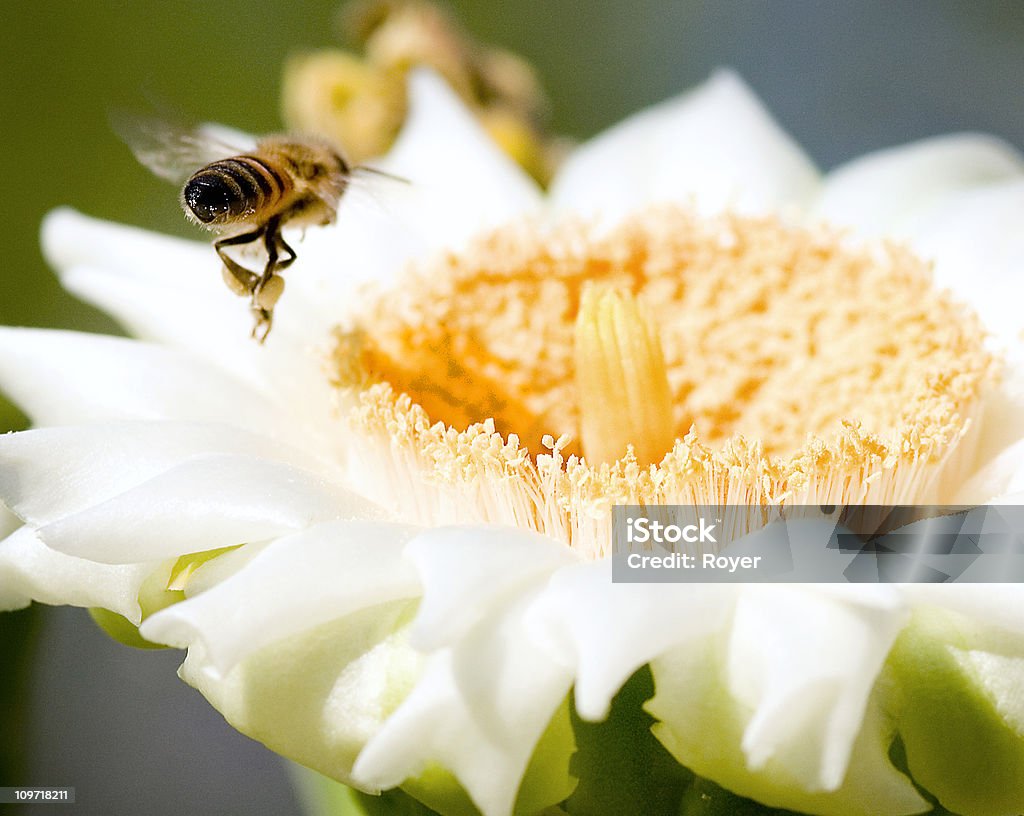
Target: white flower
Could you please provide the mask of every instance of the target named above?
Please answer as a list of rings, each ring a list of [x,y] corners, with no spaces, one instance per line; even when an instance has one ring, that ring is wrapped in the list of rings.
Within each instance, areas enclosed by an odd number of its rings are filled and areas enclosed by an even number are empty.
[[[552,439],[548,454],[529,461],[483,426],[461,436],[436,430],[403,401],[358,402],[338,393],[330,363],[334,327],[365,312],[354,285],[370,281],[386,293],[400,321],[417,294],[398,284],[404,263],[442,251],[499,253],[520,243],[473,245],[474,237],[515,219],[533,218],[521,246],[548,246],[541,218],[582,213],[599,219],[605,241],[621,218],[662,202],[833,220],[866,237],[900,237],[936,262],[936,276],[976,309],[1012,358],[1005,384],[971,408],[930,469],[924,457],[872,464],[853,485],[888,485],[887,500],[980,502],[1024,496],[1024,391],[1013,356],[1019,354],[1024,163],[1013,149],[986,136],[949,136],[865,157],[822,178],[735,75],[722,72],[690,94],[640,113],[580,148],[561,170],[548,199],[495,148],[436,76],[413,75],[410,119],[383,167],[415,182],[380,207],[344,205],[336,227],[309,231],[265,347],[248,340],[248,313],[222,283],[209,245],[163,238],[58,210],[43,225],[44,249],[68,289],[112,314],[139,340],[17,328],[0,332],[0,380],[37,428],[0,439],[0,497],[24,524],[0,542],[0,606],[13,609],[33,601],[104,607],[140,625],[145,638],[190,650],[181,672],[235,727],[299,762],[371,792],[399,785],[441,812],[456,812],[464,791],[484,814],[533,813],[566,800],[575,785],[568,693],[583,720],[602,721],[623,684],[648,663],[654,677],[654,734],[681,764],[735,792],[769,805],[824,814],[905,814],[928,809],[925,801],[889,758],[893,735],[899,731],[914,778],[955,812],[1008,813],[1023,806],[1013,776],[1024,766],[1024,599],[1018,587],[647,585],[613,584],[586,510],[587,486],[562,474],[576,466]],[[945,702],[976,713],[981,741],[963,748],[964,723],[933,716]],[[560,500],[526,506],[515,480],[529,476],[534,491],[561,489]],[[429,462],[451,468],[450,483],[419,481]],[[524,353],[542,355],[552,344],[540,339]],[[492,458],[474,475],[473,451]],[[553,251],[577,252],[564,234]]]

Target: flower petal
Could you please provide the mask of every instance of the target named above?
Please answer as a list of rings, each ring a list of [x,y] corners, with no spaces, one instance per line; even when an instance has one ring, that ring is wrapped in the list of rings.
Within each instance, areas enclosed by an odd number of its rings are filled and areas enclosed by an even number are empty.
[[[254,541],[264,541],[334,519],[381,518],[382,513],[367,501],[306,471],[258,457],[220,454],[196,456],[112,498],[38,528],[38,536],[53,549],[107,563],[121,563],[164,559]]]
[[[22,522],[18,517],[7,508],[4,504],[0,503],[0,539],[1,539],[12,533],[20,527]]]
[[[116,318],[135,336],[180,348],[212,363],[270,395],[303,393],[306,399],[282,401],[300,412],[313,412],[319,422],[328,414],[330,398],[320,359],[310,349],[314,344],[327,342],[328,338],[311,333],[310,326],[323,326],[323,321],[306,323],[297,303],[284,320],[283,314],[263,346],[250,339],[252,317],[244,299],[236,297],[221,281],[220,263],[212,247],[168,239],[128,227],[107,223],[64,209],[51,212],[44,222],[42,235],[45,255],[60,272],[65,288]]]
[[[157,566],[153,564],[107,565],[62,554],[47,547],[29,527],[22,527],[0,541],[0,610],[18,609],[34,601],[50,604],[105,608],[118,613],[137,624],[142,617],[138,597],[142,583]]]
[[[989,627],[1018,635],[1024,635],[1024,605],[1022,601],[1022,588],[1017,584],[976,583],[957,583],[940,584],[922,583],[905,585],[901,591],[918,607],[932,606],[954,611],[973,620],[977,625]]]
[[[172,239],[149,232],[88,217],[66,208],[49,212],[42,225],[43,254],[60,275],[65,288],[116,318],[135,336],[186,349],[259,386],[266,383],[265,369],[248,335],[252,325],[247,307],[222,284],[217,256],[209,245]]]
[[[912,246],[925,258],[934,259],[936,283],[947,286],[976,309],[989,330],[1005,343],[1015,344],[1024,339],[1024,314],[1020,306],[1024,299],[1024,230],[1019,229],[1024,220],[1024,177],[975,189],[946,198],[917,223],[908,234]]]
[[[926,811],[929,804],[918,795],[911,781],[894,768],[887,757],[893,734],[876,701],[870,699],[851,751],[849,765],[840,787],[830,791],[808,791],[801,779],[793,775],[821,765],[820,742],[812,736],[804,752],[792,745],[790,755],[769,760],[761,770],[751,769],[742,745],[751,715],[729,692],[729,680],[726,674],[727,654],[720,639],[712,637],[701,644],[691,644],[669,652],[651,662],[657,692],[645,707],[660,721],[651,730],[680,763],[733,792],[769,806],[828,816],[898,816]],[[815,703],[814,695],[807,702],[809,706]]]
[[[701,639],[726,626],[730,618],[736,586],[721,584],[612,584],[610,560],[563,567],[554,574],[545,592],[531,612],[529,621],[531,632],[547,649],[550,657],[571,669],[575,677],[574,703],[577,711],[585,720],[602,720],[608,715],[612,699],[629,677],[639,668],[664,651],[693,639]]]
[[[208,669],[227,676],[236,665],[264,647],[369,607],[419,595],[419,585],[413,572],[401,559],[401,552],[417,529],[393,524],[339,521],[320,524],[270,544],[243,568],[203,593],[151,616],[143,625],[143,637],[183,648],[200,641]]]
[[[731,692],[739,703],[753,712],[743,734],[743,748],[751,771],[763,770],[771,760],[782,761],[807,790],[835,790],[841,785],[867,705],[869,695],[891,645],[907,617],[903,608],[879,609],[872,598],[867,605],[837,602],[827,595],[795,586],[748,586],[738,601],[729,644],[728,668]]]
[[[175,419],[231,423],[250,430],[272,431],[276,426],[270,405],[259,393],[208,364],[161,346],[119,338],[75,332],[0,327],[0,385],[30,416],[36,426],[118,419]]]
[[[951,504],[975,505],[987,503],[998,500],[1007,495],[1024,493],[1024,438],[1007,448],[977,471],[961,486],[953,497]]]
[[[531,585],[545,580],[554,569],[577,561],[567,548],[542,535],[510,528],[477,526],[473,527],[441,527],[422,533],[408,547],[407,556],[416,568],[424,588],[424,596],[413,627],[411,639],[414,646],[427,651],[453,644],[488,614]]]
[[[1024,449],[1017,448],[1016,455],[1009,449],[1024,439],[1024,346],[1015,345],[1008,356],[1003,383],[986,398],[979,425],[977,442],[973,455],[973,470],[967,470],[968,479],[960,486],[949,502],[951,504],[983,504],[1011,491],[1009,486],[1016,482],[1015,475],[1024,469]]]
[[[1020,176],[1024,171],[1024,157],[1009,144],[988,135],[965,133],[940,136],[867,154],[829,172],[825,178],[820,198],[813,209],[816,215],[832,222],[852,227],[865,237],[905,235],[913,231],[914,224],[950,194]]]
[[[354,184],[341,200],[336,224],[307,230],[304,236],[287,236],[299,259],[286,275],[286,291],[275,311],[275,329],[306,336],[310,342],[321,342],[333,327],[344,322],[359,301],[352,296],[359,286],[370,283],[387,285],[396,279],[406,263],[427,251],[422,237],[413,232],[400,216],[400,203],[405,192],[404,185],[393,181],[386,190],[364,191]],[[391,205],[392,199],[397,201],[394,213]]]
[[[379,163],[385,170],[410,180],[406,190],[388,191],[387,210],[403,220],[406,226],[421,238],[425,247],[455,249],[479,232],[495,227],[511,219],[540,211],[542,200],[539,188],[490,138],[440,76],[421,67],[411,72],[409,78],[409,110],[404,127],[390,152]]]
[[[527,595],[499,614],[500,620],[486,622],[456,650],[442,649],[430,658],[425,673],[408,697],[369,742],[353,768],[357,783],[374,787],[394,787],[438,764],[453,773],[485,816],[510,815],[533,751],[570,687],[571,675],[551,662],[532,643],[524,627],[523,613],[528,607],[532,596]],[[560,758],[567,766],[569,750]]]
[[[201,242],[189,241],[84,216],[70,208],[64,207],[52,211],[44,218],[41,229],[41,239],[43,254],[49,264],[60,271],[82,265],[103,267],[120,273],[127,278],[138,276],[169,282],[177,280],[185,287],[198,278],[192,272],[206,264],[216,271],[216,264],[210,262],[208,245]]]
[[[194,642],[179,673],[186,682],[198,689],[232,726],[275,751],[335,779],[351,783],[350,770],[358,753],[407,693],[420,671],[421,657],[405,643],[404,630],[415,606],[406,600],[375,605],[277,640],[251,655],[224,675],[207,661],[201,641]],[[238,602],[251,609],[252,597],[244,593],[235,597],[236,606],[225,610],[229,616],[238,616]],[[157,631],[174,628],[172,624],[160,623]],[[187,634],[187,624],[172,637]]]
[[[565,547],[541,535],[499,527],[452,527],[427,531],[409,545],[408,560],[415,565],[423,585],[423,597],[412,631],[412,644],[434,652],[423,679],[364,751],[356,765],[356,778],[372,786],[394,786],[438,763],[452,772],[484,814],[509,814],[534,749],[569,689],[572,677],[568,668],[548,658],[533,638],[526,618],[552,571],[577,560]]]
[[[251,320],[243,302],[235,303],[232,317],[228,318],[204,293],[198,296],[180,287],[124,279],[117,273],[86,267],[76,267],[63,276],[64,287],[116,317],[134,334],[182,349],[199,358],[211,362],[234,377],[249,384],[275,402],[279,415],[275,424],[280,434],[310,450],[342,449],[332,419],[332,390],[323,371],[323,359],[329,337],[286,336],[284,332],[274,332],[262,347],[250,338]],[[194,331],[184,331],[181,315],[188,315],[187,326],[202,327]]]
[[[195,456],[217,454],[253,455],[272,460],[308,466],[316,462],[263,437],[221,425],[157,422],[117,422],[68,427],[38,429],[0,436],[0,500],[23,519],[36,526],[50,523],[108,500]]]
[[[654,203],[690,203],[691,197],[702,211],[710,212],[726,208],[755,212],[808,204],[817,190],[818,175],[812,163],[789,136],[783,132],[758,99],[735,73],[720,70],[700,87],[634,115],[591,140],[574,152],[560,169],[550,189],[555,209],[599,216],[604,223],[614,223],[629,213]]]

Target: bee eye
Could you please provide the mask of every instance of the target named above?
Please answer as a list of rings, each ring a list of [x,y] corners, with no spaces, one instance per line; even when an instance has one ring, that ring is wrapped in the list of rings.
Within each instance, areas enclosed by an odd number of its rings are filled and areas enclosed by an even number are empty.
[[[198,175],[189,180],[184,190],[183,195],[185,203],[199,221],[203,223],[210,223],[230,213],[235,192],[223,179],[212,173]]]

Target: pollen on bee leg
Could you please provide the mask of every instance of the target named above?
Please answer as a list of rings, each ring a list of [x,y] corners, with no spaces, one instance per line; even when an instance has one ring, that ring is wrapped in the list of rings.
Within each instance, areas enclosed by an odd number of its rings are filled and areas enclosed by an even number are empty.
[[[243,281],[226,266],[222,266],[222,276],[225,283],[230,290],[238,296],[243,297],[249,295],[251,290],[247,282]]]
[[[263,285],[256,290],[254,294],[254,305],[259,308],[268,311],[272,311],[284,291],[285,283],[284,278],[279,275],[274,275],[265,281]]]
[[[656,327],[634,297],[628,292],[589,286],[583,291],[574,334],[575,379],[577,387],[583,452],[589,464],[611,463],[624,456],[631,444],[638,464],[644,466],[659,462],[672,447],[675,439],[671,397],[663,351]]]

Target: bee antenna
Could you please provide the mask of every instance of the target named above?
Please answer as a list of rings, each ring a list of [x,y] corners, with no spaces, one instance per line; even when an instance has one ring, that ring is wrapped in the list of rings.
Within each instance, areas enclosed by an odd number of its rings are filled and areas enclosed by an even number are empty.
[[[390,179],[390,180],[405,184],[413,183],[407,178],[397,175],[388,172],[377,168],[365,165],[359,165],[353,170]]]

